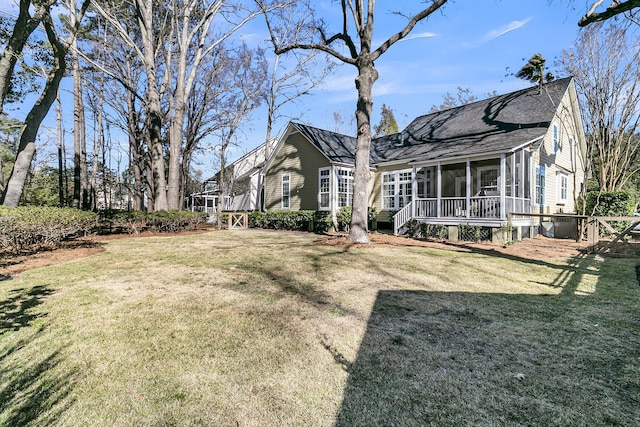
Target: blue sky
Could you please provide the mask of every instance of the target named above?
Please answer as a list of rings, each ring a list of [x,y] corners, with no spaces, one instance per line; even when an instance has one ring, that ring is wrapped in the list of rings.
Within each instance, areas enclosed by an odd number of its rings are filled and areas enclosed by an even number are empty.
[[[528,86],[528,83],[507,74],[516,72],[530,56],[539,52],[547,59],[547,65],[554,69],[554,59],[560,56],[562,50],[572,46],[578,32],[577,21],[583,12],[581,0],[575,2],[574,8],[561,1],[535,0],[458,0],[446,4],[441,12],[437,12],[416,27],[408,38],[395,44],[375,63],[380,76],[374,87],[374,123],[378,121],[380,109],[383,103],[391,107],[401,127],[417,116],[428,112],[432,105],[441,103],[444,92],[455,93],[458,86],[471,89],[478,97],[495,90],[504,93]],[[306,99],[303,120],[319,127],[334,128],[333,111],[345,116],[352,116],[355,108],[356,92],[354,84],[356,73],[355,67],[346,65],[339,68],[315,95]],[[404,19],[389,12],[385,9],[399,4],[416,5],[416,1],[399,1],[390,6],[388,1],[378,1],[374,39],[378,44],[404,25]],[[324,1],[321,8],[327,11],[328,21],[338,23],[340,18],[335,7],[329,12],[330,2]]]
[[[372,125],[379,121],[382,103],[392,108],[400,128],[405,127],[414,117],[427,113],[432,105],[441,103],[443,95],[447,92],[455,93],[457,87],[469,88],[480,98],[494,90],[501,94],[529,86],[527,82],[507,74],[514,73],[535,53],[542,53],[552,71],[556,68],[554,63],[563,50],[571,47],[578,33],[577,22],[588,8],[588,0],[450,0],[442,9],[417,25],[406,39],[395,44],[375,63],[380,76],[374,87],[374,111]],[[356,104],[355,67],[342,64],[322,85],[314,94],[289,107],[289,114],[308,124],[331,130],[335,129],[334,111],[350,122],[353,118]],[[408,14],[424,4],[415,0],[378,0],[374,36],[376,46],[405,25],[406,19],[390,12],[399,9]],[[241,133],[238,146],[230,151],[230,161],[264,142],[266,123],[266,112],[263,108],[256,111]],[[257,20],[238,32],[238,36],[255,44],[263,44],[268,37],[261,19]],[[328,22],[339,26],[341,17],[338,4],[328,0],[320,0],[313,3]],[[217,168],[212,156],[208,155],[199,158],[195,167],[202,170],[205,176],[211,175]],[[65,105],[67,120],[66,129],[72,129],[72,104]],[[0,11],[9,12],[13,9],[11,0],[0,0]],[[53,108],[45,125],[54,126],[56,113]],[[287,123],[282,120],[274,126],[274,133],[281,132]],[[53,144],[54,138],[42,136],[40,144]],[[355,124],[343,129],[354,135]],[[114,135],[116,139],[121,137],[126,147],[126,137]],[[120,154],[126,161],[126,151]],[[69,94],[63,96],[70,102]],[[67,145],[72,140],[67,135]]]

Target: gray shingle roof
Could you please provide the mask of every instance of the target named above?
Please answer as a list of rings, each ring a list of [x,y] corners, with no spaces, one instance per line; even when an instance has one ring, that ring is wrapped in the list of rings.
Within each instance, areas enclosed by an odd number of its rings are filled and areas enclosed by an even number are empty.
[[[536,86],[450,109],[421,116],[415,119],[400,133],[375,139],[371,142],[371,165],[391,161],[414,160],[419,161],[442,160],[454,157],[481,155],[485,153],[507,152],[514,148],[543,137],[551,123],[560,101],[572,80],[570,77],[550,82],[541,89]],[[295,123],[296,128],[333,162],[354,164],[355,138]]]
[[[292,123],[300,133],[320,150],[331,162],[340,163],[354,164],[354,158],[356,138],[333,132],[298,123]]]

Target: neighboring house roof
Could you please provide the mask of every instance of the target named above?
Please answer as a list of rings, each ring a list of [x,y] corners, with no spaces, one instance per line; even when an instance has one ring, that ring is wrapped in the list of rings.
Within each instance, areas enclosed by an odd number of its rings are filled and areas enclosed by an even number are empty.
[[[370,161],[371,165],[394,161],[430,161],[500,152],[508,152],[527,143],[534,142],[544,136],[573,78],[569,77],[550,82],[541,88],[537,86],[494,97],[458,107],[421,116],[415,119],[400,133],[381,137],[372,140]],[[296,123],[291,124],[332,162],[353,164],[356,138]]]
[[[234,172],[236,179],[242,179],[252,175],[261,170],[265,163],[265,151],[266,143],[263,143],[246,154],[229,164],[225,168],[225,172],[228,173]],[[278,142],[276,138],[271,138],[269,146],[272,153]],[[219,173],[219,171],[204,181],[217,181]]]

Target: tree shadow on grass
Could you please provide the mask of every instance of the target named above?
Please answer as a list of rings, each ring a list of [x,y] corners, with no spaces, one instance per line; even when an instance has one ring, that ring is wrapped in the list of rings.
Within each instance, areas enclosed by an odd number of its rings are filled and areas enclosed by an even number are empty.
[[[4,300],[0,301],[0,335],[7,331],[17,331],[25,327],[30,326],[35,319],[46,316],[45,314],[35,312],[33,309],[42,303],[45,298],[54,292],[45,286],[38,285],[29,289],[25,288],[15,289],[10,292],[9,297]]]
[[[562,270],[549,286],[563,288],[557,295],[536,295],[414,291],[380,291],[369,318],[366,331],[355,361],[347,365],[349,374],[335,426],[399,425],[403,426],[516,425],[634,425],[640,417],[640,373],[635,367],[640,356],[639,318],[631,315],[639,309],[637,283],[618,288],[620,282],[599,280],[597,291],[585,297],[576,292],[583,269],[593,268],[593,257],[579,258]],[[613,311],[610,299],[613,293],[623,293]],[[336,362],[344,358],[331,352]],[[571,269],[578,275],[574,278],[568,273]]]
[[[13,426],[36,425],[50,425],[55,423],[75,399],[71,398],[74,380],[79,373],[66,365],[64,355],[66,346],[58,344],[53,351],[47,341],[46,326],[42,325],[32,333],[30,329],[36,319],[44,319],[48,314],[37,308],[53,291],[45,286],[35,286],[29,289],[25,288],[13,290],[9,297],[0,302],[0,409],[0,425]]]

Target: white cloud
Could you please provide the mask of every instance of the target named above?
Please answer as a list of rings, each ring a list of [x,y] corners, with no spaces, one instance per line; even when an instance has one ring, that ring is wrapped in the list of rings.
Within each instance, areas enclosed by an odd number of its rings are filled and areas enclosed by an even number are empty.
[[[424,33],[419,33],[411,35],[400,40],[401,41],[405,41],[423,38],[426,38],[437,37],[437,33],[426,32],[422,32]]]
[[[483,42],[487,42],[495,39],[520,28],[527,24],[531,19],[530,17],[524,20],[520,20],[513,21],[506,25],[490,31],[482,39]]]

